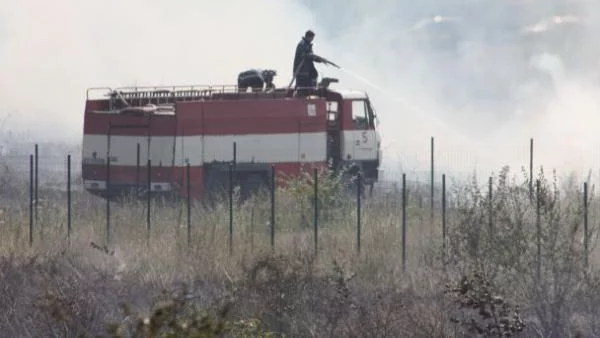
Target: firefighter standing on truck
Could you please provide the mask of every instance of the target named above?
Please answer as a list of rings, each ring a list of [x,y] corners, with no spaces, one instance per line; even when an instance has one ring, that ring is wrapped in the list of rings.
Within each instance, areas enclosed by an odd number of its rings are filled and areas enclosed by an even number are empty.
[[[313,53],[312,48],[312,42],[315,36],[314,31],[308,30],[297,45],[294,60],[293,71],[294,69],[294,77],[296,81],[296,88],[301,87],[316,87],[317,83],[318,73],[313,62],[322,62],[321,58]]]

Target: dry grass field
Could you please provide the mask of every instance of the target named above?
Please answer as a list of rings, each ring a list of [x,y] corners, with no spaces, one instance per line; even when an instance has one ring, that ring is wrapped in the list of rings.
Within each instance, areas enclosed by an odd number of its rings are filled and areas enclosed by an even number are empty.
[[[505,169],[493,179],[493,193],[490,201],[486,182],[447,183],[445,245],[443,240],[441,198],[437,192],[435,213],[431,219],[428,185],[409,183],[407,193],[406,266],[402,254],[402,196],[399,190],[363,199],[361,208],[361,246],[357,252],[356,199],[340,191],[335,180],[321,180],[319,200],[318,249],[315,254],[311,185],[298,182],[276,192],[275,247],[270,245],[270,203],[268,193],[233,206],[233,247],[229,248],[229,212],[227,198],[213,209],[193,204],[189,243],[185,201],[169,205],[152,201],[150,236],[147,231],[145,202],[112,203],[110,244],[106,246],[106,202],[81,192],[73,194],[71,239],[67,239],[67,211],[64,193],[41,189],[37,223],[34,227],[33,245],[29,246],[29,183],[4,176],[0,217],[0,326],[3,337],[198,337],[225,336],[262,337],[506,337],[592,337],[600,335],[600,276],[595,268],[598,262],[597,235],[600,208],[590,185],[588,216],[588,237],[584,236],[584,212],[581,182],[562,182],[558,186],[553,177],[539,173],[540,191],[530,199],[527,175]]]

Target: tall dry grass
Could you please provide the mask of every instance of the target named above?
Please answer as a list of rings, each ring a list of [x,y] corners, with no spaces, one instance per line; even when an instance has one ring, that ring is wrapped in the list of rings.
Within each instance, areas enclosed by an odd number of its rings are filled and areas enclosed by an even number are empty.
[[[318,252],[315,256],[311,182],[297,181],[276,192],[275,248],[270,247],[270,203],[268,193],[241,202],[236,199],[233,215],[233,251],[229,251],[229,212],[226,198],[211,209],[194,202],[189,247],[185,203],[152,203],[150,239],[147,239],[145,202],[113,203],[111,207],[111,243],[106,246],[105,202],[81,192],[74,195],[72,237],[67,241],[65,194],[40,189],[39,220],[35,225],[34,244],[29,247],[28,184],[10,178],[4,189],[0,231],[2,278],[0,328],[9,336],[152,336],[150,330],[184,336],[192,331],[231,336],[306,336],[417,337],[514,336],[535,337],[595,336],[600,334],[600,307],[597,239],[598,203],[591,188],[589,206],[589,266],[584,265],[582,192],[580,183],[568,182],[561,185],[540,171],[540,217],[537,223],[538,196],[530,200],[527,177],[504,170],[494,178],[492,201],[487,198],[487,182],[448,183],[446,219],[447,228],[446,249],[443,253],[439,193],[433,219],[429,215],[428,186],[411,182],[407,190],[407,270],[402,265],[401,191],[397,189],[362,200],[361,252],[357,252],[355,195],[346,194],[335,179],[321,179]]]

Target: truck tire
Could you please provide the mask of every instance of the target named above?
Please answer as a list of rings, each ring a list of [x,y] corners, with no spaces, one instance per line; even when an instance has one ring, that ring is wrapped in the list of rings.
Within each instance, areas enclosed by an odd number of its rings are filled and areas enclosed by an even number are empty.
[[[263,189],[268,187],[267,184],[266,173],[250,173],[246,175],[242,181],[241,192],[240,190],[242,202],[248,199],[254,195],[258,193]]]

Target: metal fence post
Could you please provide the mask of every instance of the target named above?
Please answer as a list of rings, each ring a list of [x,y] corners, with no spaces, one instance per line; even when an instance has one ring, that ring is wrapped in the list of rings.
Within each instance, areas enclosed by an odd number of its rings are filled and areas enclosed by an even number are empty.
[[[273,165],[271,168],[271,221],[270,219],[271,226],[270,239],[271,247],[274,251],[275,245],[275,191],[275,181],[276,183],[275,177],[276,173],[275,168]]]
[[[540,186],[540,182],[539,178],[536,182],[536,211],[537,244],[537,268],[536,275],[539,282],[541,277],[541,232],[542,232],[541,225],[541,205]]]
[[[251,208],[250,221],[250,251],[253,252],[254,252],[254,229],[255,231],[254,224],[254,206],[255,208],[254,204]]]
[[[318,253],[318,171],[315,167],[313,175],[314,177],[314,203],[313,207],[314,211],[314,247],[315,255],[319,254]]]
[[[72,223],[71,206],[71,156],[70,153],[67,157],[67,231],[68,243],[70,246],[71,240]]]
[[[111,213],[110,206],[111,183],[110,166],[110,147],[108,151],[107,149],[106,166],[106,209],[106,245],[109,246],[110,244],[110,231],[111,233],[110,224],[111,217],[110,214]],[[110,141],[110,134],[109,139]]]
[[[190,164],[188,160],[186,168],[187,184],[186,183],[187,189],[187,231],[188,249],[191,245],[191,189],[190,168]]]
[[[356,195],[357,203],[357,235],[356,233],[357,239],[357,252],[360,253],[361,249],[361,182],[362,184],[361,176],[360,172],[358,172],[356,177],[357,191],[357,197]]]
[[[140,156],[141,152],[140,143],[137,143],[136,160],[136,195],[139,194],[139,189],[140,181],[139,183],[140,177],[140,167],[141,165],[140,160]]]
[[[431,182],[430,201],[431,205],[430,216],[431,220],[433,220],[434,214],[434,181],[434,137],[431,137],[431,145],[430,143],[431,151],[431,155],[430,153],[431,159],[431,173],[430,171],[431,178]]]
[[[237,163],[237,143],[235,142],[233,142],[233,161],[234,167]]]
[[[147,226],[147,239],[148,243],[150,241],[151,229],[151,175],[151,159],[148,159],[147,162],[147,220],[146,218]]]
[[[443,255],[444,261],[445,263],[447,251],[446,250],[446,235],[447,231],[446,226],[446,175],[442,173],[442,225],[443,247]]]
[[[589,260],[588,241],[588,183],[584,181],[583,192],[583,202],[584,220],[583,218],[584,224],[584,260],[585,266],[587,269]]]
[[[488,185],[488,197],[489,201],[488,206],[488,224],[491,238],[494,234],[493,223],[493,179],[490,175]]]
[[[30,182],[29,187],[30,185],[29,193],[30,197],[29,210],[29,243],[31,247],[33,244],[33,235],[34,213],[34,209],[33,205],[34,201],[34,155],[30,155]]]
[[[534,141],[532,137],[530,140],[530,152],[529,165],[530,177],[529,184],[530,196],[530,200],[533,200],[533,157],[534,145]]]
[[[402,267],[404,272],[406,269],[406,259],[407,261],[406,252],[406,235],[407,231],[406,226],[407,226],[406,222],[407,218],[406,212],[407,206],[406,181],[406,175],[404,172],[402,175]]]
[[[231,255],[233,252],[233,163],[229,163],[229,168],[228,172],[229,176],[229,251]]]
[[[36,142],[34,151],[35,153],[35,162],[34,166],[35,176],[34,184],[35,182],[34,199],[34,206],[35,220],[35,224],[38,225],[38,211],[39,197],[38,193],[39,185],[39,172],[38,168],[39,158],[38,144]],[[43,239],[43,226],[40,226],[40,232]]]

